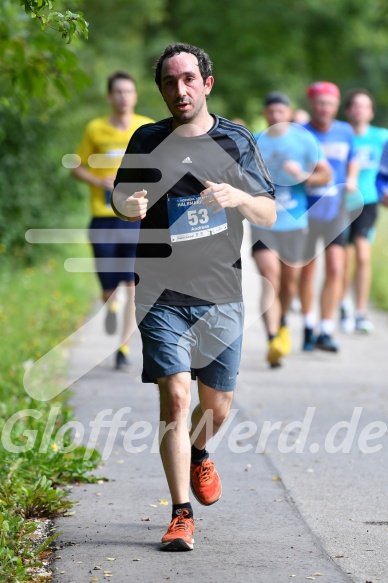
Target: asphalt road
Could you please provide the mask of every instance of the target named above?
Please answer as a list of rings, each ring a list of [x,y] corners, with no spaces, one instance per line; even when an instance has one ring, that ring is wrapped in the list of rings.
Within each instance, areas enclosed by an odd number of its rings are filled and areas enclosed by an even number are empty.
[[[282,583],[288,581],[316,580],[328,583],[356,582],[387,583],[388,513],[388,434],[388,358],[386,349],[388,318],[385,314],[370,312],[377,330],[371,336],[339,335],[341,349],[338,354],[304,353],[300,350],[302,322],[299,314],[292,314],[290,318],[294,347],[281,368],[269,371],[265,362],[265,337],[257,306],[259,281],[245,247],[245,291],[247,318],[242,363],[231,419],[224,435],[212,445],[212,456],[223,481],[223,495],[218,503],[208,508],[193,502],[196,524],[195,551],[187,553],[164,553],[159,550],[159,542],[169,522],[171,510],[168,489],[154,441],[157,434],[158,396],[155,386],[140,383],[141,351],[139,333],[135,334],[132,344],[132,368],[127,374],[113,370],[113,354],[118,339],[103,334],[103,311],[96,312],[79,334],[70,356],[70,374],[73,378],[82,375],[73,386],[72,402],[76,416],[85,429],[84,444],[89,441],[92,421],[104,410],[107,422],[116,414],[122,418],[122,424],[115,437],[109,427],[100,428],[96,445],[106,458],[97,474],[109,478],[109,482],[72,487],[71,498],[79,502],[72,515],[55,520],[61,534],[54,564],[54,581],[64,583],[85,583],[110,580],[116,583],[169,581]],[[362,451],[375,446],[380,449],[372,454]],[[196,400],[196,390],[193,383],[193,404]],[[305,431],[301,433],[300,426],[304,419]]]

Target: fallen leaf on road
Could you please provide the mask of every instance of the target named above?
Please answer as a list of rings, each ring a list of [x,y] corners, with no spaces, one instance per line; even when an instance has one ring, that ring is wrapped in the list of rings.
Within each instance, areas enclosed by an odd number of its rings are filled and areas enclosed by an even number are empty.
[[[74,515],[77,513],[74,511],[68,511],[64,513],[63,516],[65,517]]]
[[[111,557],[107,557],[106,560],[111,561],[113,561],[117,559],[112,557]]]
[[[276,476],[272,478],[272,481],[282,481],[280,477],[278,476]]]
[[[141,521],[150,521],[150,518],[146,517],[142,518],[144,517],[141,517]]]
[[[306,579],[313,580],[315,580],[315,577],[311,576],[307,576]]]
[[[288,576],[292,578],[296,577],[296,574],[291,574]]]
[[[316,576],[323,576],[323,573],[317,572],[312,575]]]
[[[307,471],[307,473],[314,473],[314,469],[310,468],[308,468]]]
[[[276,502],[281,502],[284,500],[282,498],[278,498],[273,500]]]
[[[138,558],[134,558],[133,561],[139,561],[142,559]]]
[[[168,505],[168,501],[164,499],[159,499],[159,503],[162,505],[166,506]]]
[[[151,507],[157,508],[157,505],[154,504],[150,504]]]
[[[250,471],[252,467],[252,466],[251,464],[247,464],[245,468],[245,471]]]
[[[344,555],[336,555],[335,558],[344,558]]]
[[[99,566],[95,566],[93,570],[101,570],[103,569]]]

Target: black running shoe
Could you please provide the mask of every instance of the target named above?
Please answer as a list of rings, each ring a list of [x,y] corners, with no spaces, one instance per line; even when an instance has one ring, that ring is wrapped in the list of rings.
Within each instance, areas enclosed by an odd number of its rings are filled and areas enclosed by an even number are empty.
[[[305,328],[304,331],[303,351],[311,352],[315,349],[317,340],[313,330],[309,328]]]
[[[337,343],[332,339],[330,335],[326,334],[320,334],[317,339],[315,346],[321,350],[322,350],[330,352],[338,352],[339,348]]]
[[[127,354],[126,356],[120,348],[116,353],[115,366],[116,370],[127,370],[130,365],[130,361]]]

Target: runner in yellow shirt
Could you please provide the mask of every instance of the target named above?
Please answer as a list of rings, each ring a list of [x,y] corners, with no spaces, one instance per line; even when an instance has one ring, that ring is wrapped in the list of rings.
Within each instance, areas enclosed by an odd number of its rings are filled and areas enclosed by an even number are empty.
[[[133,133],[143,125],[154,121],[149,118],[133,113],[137,102],[136,83],[128,73],[117,72],[108,77],[108,101],[111,107],[111,116],[94,119],[88,124],[77,152],[81,160],[81,165],[71,171],[76,178],[90,185],[91,223],[89,232],[96,262],[96,269],[103,292],[102,298],[107,307],[105,322],[105,329],[108,334],[115,334],[117,327],[117,313],[118,306],[116,291],[121,280],[126,284],[128,292],[124,315],[120,350],[116,354],[115,365],[117,369],[123,369],[129,364],[128,353],[129,353],[128,340],[135,324],[134,311],[134,300],[135,280],[133,271],[134,255],[138,235],[139,223],[126,222],[116,216],[110,204],[110,197],[115,177],[128,143]],[[114,267],[117,271],[112,270],[112,260],[116,260]]]

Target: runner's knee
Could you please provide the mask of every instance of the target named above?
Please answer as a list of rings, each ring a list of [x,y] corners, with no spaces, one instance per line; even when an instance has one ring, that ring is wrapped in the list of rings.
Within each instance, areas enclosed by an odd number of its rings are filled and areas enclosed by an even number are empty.
[[[160,395],[160,405],[162,414],[168,417],[168,421],[178,420],[180,418],[182,410],[188,410],[190,406],[191,395],[190,394],[190,388],[178,382],[171,382],[171,377],[165,377],[158,380]]]

